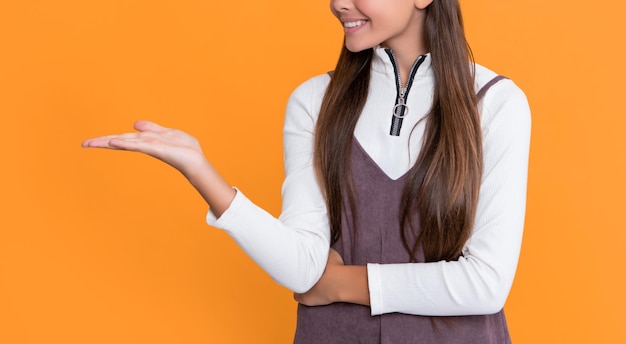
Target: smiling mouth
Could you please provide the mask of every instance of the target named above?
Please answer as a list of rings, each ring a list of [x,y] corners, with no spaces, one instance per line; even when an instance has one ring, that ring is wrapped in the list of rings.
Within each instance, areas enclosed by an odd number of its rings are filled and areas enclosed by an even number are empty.
[[[359,27],[363,25],[368,21],[364,20],[358,20],[356,21],[344,22],[343,25],[346,28],[354,28]]]

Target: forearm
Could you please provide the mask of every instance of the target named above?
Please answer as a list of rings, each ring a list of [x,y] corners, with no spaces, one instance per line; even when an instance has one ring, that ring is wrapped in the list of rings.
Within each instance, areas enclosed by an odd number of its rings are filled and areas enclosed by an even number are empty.
[[[318,106],[311,103],[313,99],[321,101],[328,79],[326,75],[311,80],[296,89],[288,101],[285,119],[284,136],[285,178],[282,189],[282,208],[280,217],[276,218],[246,198],[244,192],[238,189],[231,201],[228,197],[218,197],[218,203],[214,203],[211,183],[204,179],[192,182],[213,208],[207,213],[207,224],[225,230],[252,259],[277,282],[295,292],[305,293],[318,281],[324,270],[328,256],[330,236],[326,207],[313,164],[315,120]],[[233,191],[225,187],[219,187],[217,195],[228,194]],[[225,210],[219,204],[228,204]],[[224,198],[228,202],[220,203]],[[312,92],[319,93],[313,97]]]
[[[309,306],[317,306],[326,305],[337,302],[351,303],[369,306],[370,302],[366,266],[346,266],[337,252],[331,249],[329,253],[329,258],[325,269],[321,277],[311,289],[301,294],[295,292],[294,299],[300,303]]]
[[[207,224],[225,230],[250,257],[277,282],[293,291],[304,292],[312,287],[318,280],[323,271],[327,260],[329,243],[327,223],[319,219],[325,219],[325,212],[321,209],[301,212],[294,216],[278,219],[253,203],[241,191],[237,191],[233,200],[228,208],[218,219],[212,211],[207,213]]]
[[[377,315],[395,312],[418,315],[431,316],[456,316],[490,314],[500,311],[503,307],[512,283],[515,271],[513,267],[509,269],[496,266],[490,266],[473,258],[462,258],[458,261],[448,262],[393,264],[369,264],[369,286],[371,294],[371,309],[372,315]],[[515,265],[508,263],[504,265]]]
[[[368,265],[368,281],[370,289],[370,302],[373,315],[396,312],[420,315],[447,316],[485,314],[497,312],[502,309],[512,285],[519,257],[524,225],[530,132],[530,114],[525,96],[512,82],[508,81],[495,85],[485,97],[482,110],[484,167],[480,193],[472,235],[465,244],[462,254],[458,261],[425,263]]]
[[[212,213],[219,218],[228,208],[232,202],[236,193],[236,189],[232,188],[206,159],[201,159],[197,162],[197,166],[188,172],[183,173],[192,185],[199,193],[208,204]]]

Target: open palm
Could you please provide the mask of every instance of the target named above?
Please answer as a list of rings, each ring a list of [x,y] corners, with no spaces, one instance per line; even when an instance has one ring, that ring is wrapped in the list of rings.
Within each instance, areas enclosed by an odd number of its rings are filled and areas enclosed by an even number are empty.
[[[148,121],[138,121],[133,125],[137,132],[118,134],[98,137],[86,140],[81,145],[86,148],[102,148],[140,152],[154,157],[167,163],[186,175],[196,166],[202,164],[205,159],[198,140],[192,136],[182,131],[175,129],[163,127],[155,123]]]

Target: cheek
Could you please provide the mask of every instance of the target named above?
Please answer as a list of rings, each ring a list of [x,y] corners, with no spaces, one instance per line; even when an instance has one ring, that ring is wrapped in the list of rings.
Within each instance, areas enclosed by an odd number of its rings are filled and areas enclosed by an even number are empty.
[[[355,5],[359,11],[364,15],[371,19],[379,18],[387,16],[387,13],[392,6],[386,6],[388,1],[374,0],[364,0],[362,1],[355,1]]]

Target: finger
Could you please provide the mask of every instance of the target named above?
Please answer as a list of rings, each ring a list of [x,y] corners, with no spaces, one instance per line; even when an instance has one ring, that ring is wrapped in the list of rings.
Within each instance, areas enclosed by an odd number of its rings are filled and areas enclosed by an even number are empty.
[[[143,131],[163,132],[169,129],[169,128],[164,127],[157,124],[153,122],[145,120],[140,120],[136,122],[135,121],[134,127],[137,131]]]
[[[109,141],[119,136],[120,135],[111,135],[107,136],[104,136],[88,139],[82,142],[81,146],[84,148],[112,148],[110,147],[109,146]]]
[[[102,142],[97,140],[85,140],[81,145],[82,148],[100,148],[116,150],[120,149],[120,148],[109,145],[109,141]]]
[[[104,136],[88,139],[82,142],[81,146],[85,148],[112,148],[109,141],[116,139],[121,139],[136,138],[138,135],[138,133],[127,133],[123,134],[117,134]]]
[[[156,152],[155,143],[153,140],[148,140],[144,137],[132,137],[120,137],[111,139],[107,144],[114,149],[117,149],[133,151],[146,153],[153,156]]]

